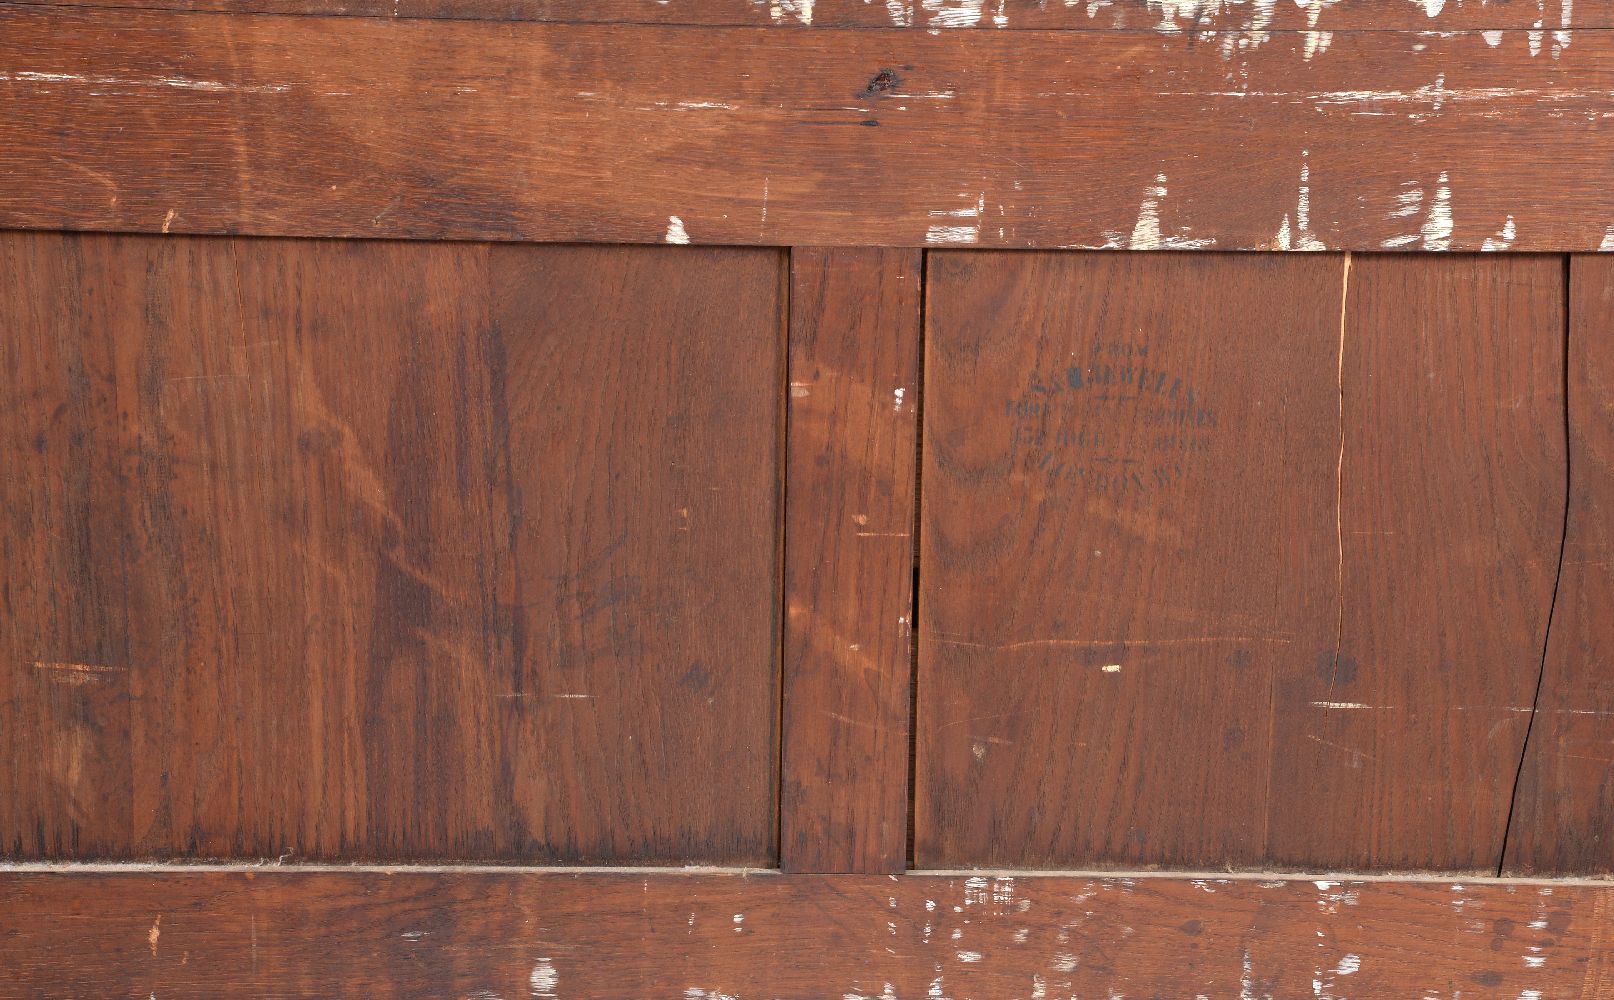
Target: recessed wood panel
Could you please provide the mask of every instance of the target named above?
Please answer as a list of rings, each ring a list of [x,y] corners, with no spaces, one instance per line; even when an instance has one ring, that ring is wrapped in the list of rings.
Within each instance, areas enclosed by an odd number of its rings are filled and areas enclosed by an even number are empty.
[[[1087,247],[1146,249],[1593,250],[1614,240],[1614,194],[1604,182],[1614,146],[1614,37],[1603,31],[1428,32],[1367,30],[1225,33],[835,30],[397,20],[16,7],[0,9],[0,227],[191,233],[777,245]]]
[[[1614,992],[1614,886],[1495,881],[1379,881],[1310,879],[929,873],[906,876],[785,876],[756,872],[300,871],[0,873],[0,997],[64,998],[99,995],[213,998],[222,995],[525,998],[904,998],[1182,997],[1250,998],[1343,997],[1598,1000]]]
[[[9,235],[0,239],[5,402],[5,599],[0,605],[0,705],[7,767],[0,774],[0,850],[22,857],[275,856],[764,862],[773,856],[777,647],[777,455],[782,263],[777,252]]]
[[[921,577],[917,834],[921,865],[1163,864],[1495,870],[1542,645],[1562,513],[1561,262],[1551,258],[1257,257],[933,254],[928,292]]]
[[[1614,870],[1614,670],[1609,669],[1614,653],[1614,259],[1574,257],[1571,266],[1567,381],[1567,429],[1570,442],[1566,533],[1541,686],[1519,782],[1505,865],[1509,872],[1606,874]]]

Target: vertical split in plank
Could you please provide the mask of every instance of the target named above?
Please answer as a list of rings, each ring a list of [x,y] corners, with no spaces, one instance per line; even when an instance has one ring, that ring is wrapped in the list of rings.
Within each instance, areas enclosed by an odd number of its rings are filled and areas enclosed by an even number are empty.
[[[899,872],[905,867],[911,660],[911,609],[921,265],[920,251],[804,248],[793,251],[789,364],[786,539],[781,864],[788,872]]]
[[[1560,572],[1536,710],[1522,764],[1503,867],[1507,873],[1606,874],[1614,870],[1614,673],[1608,666],[1614,655],[1614,317],[1614,259],[1578,255],[1570,259],[1566,384],[1570,471],[1567,515]]]
[[[1425,869],[1493,873],[1500,861],[1511,797],[1540,668],[1563,528],[1563,279],[1561,258],[1544,256],[1360,255],[1351,268],[1339,358],[1341,396],[1336,559],[1314,571],[1338,576],[1337,639],[1310,666],[1300,662],[1278,689],[1269,861],[1347,869]]]

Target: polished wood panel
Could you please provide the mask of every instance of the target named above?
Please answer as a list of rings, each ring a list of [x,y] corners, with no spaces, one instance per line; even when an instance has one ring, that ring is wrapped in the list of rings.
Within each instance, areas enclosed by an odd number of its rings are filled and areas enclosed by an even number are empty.
[[[1506,858],[1508,872],[1607,873],[1614,871],[1614,676],[1607,667],[1614,652],[1614,318],[1614,259],[1575,256],[1571,261],[1567,375],[1569,456],[1566,533],[1541,686],[1519,781]]]
[[[1292,30],[1392,29],[1433,31],[1514,29],[1513,43],[1538,49],[1569,45],[1575,30],[1614,26],[1614,10],[1607,2],[1466,3],[1443,0],[1336,0],[1313,3],[1162,3],[1149,0],[860,0],[18,0],[48,6],[125,7],[233,12],[484,19],[488,20],[807,27],[908,27],[938,29],[1151,29],[1167,34],[1242,33],[1242,47],[1263,45],[1266,32]],[[1312,45],[1327,45],[1320,37]]]
[[[783,264],[777,251],[510,247],[9,234],[0,240],[4,420],[5,514],[0,526],[6,569],[0,615],[1,851],[21,857],[272,856],[768,862],[774,855],[778,605],[777,498]]]
[[[781,860],[786,871],[885,873],[903,871],[907,852],[914,502],[922,259],[919,250],[800,249],[792,253],[786,556]]]
[[[704,874],[268,870],[0,875],[0,997],[46,998],[106,995],[177,998],[227,995],[519,998],[929,997],[962,1000],[1009,997],[1325,997],[1602,998],[1614,991],[1614,887],[1489,881],[1445,882],[931,874],[896,877]]]
[[[1495,871],[1546,625],[1562,515],[1561,264],[1556,258],[1136,257],[933,253],[928,291],[916,831],[919,864],[1254,866]]]
[[[1241,33],[916,31],[525,24],[260,16],[7,6],[0,17],[0,227],[208,233],[787,245],[1087,246],[1144,249],[1442,249],[1591,250],[1613,240],[1614,196],[1605,180],[1614,145],[1614,36],[1583,30],[1564,48],[1556,32],[1503,34],[1352,31],[1266,33],[1258,46]]]

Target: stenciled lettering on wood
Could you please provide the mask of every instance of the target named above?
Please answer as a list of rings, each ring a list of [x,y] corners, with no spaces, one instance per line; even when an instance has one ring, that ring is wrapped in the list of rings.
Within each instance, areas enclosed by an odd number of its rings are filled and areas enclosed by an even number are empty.
[[[1026,477],[1039,477],[1051,486],[1064,480],[1079,483],[1085,492],[1108,494],[1118,498],[1172,488],[1182,482],[1195,457],[1210,452],[1209,436],[1216,428],[1216,413],[1186,378],[1162,366],[1162,349],[1143,342],[1119,341],[1094,344],[1090,357],[1049,372],[1033,371],[1020,395],[1006,403],[1007,411],[1019,421],[1011,430],[1012,459]],[[1129,429],[1123,433],[1116,430],[1117,423]]]

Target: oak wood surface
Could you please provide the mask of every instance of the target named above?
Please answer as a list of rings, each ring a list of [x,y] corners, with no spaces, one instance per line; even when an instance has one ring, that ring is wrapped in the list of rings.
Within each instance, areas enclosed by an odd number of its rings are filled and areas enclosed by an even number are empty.
[[[1298,997],[1601,998],[1614,993],[1614,886],[1496,882],[1383,881],[934,874],[902,876],[784,876],[760,873],[314,872],[268,869],[229,872],[5,873],[0,885],[0,997],[50,998],[90,995],[201,997],[224,995],[519,998],[860,998],[1245,997],[1255,1000]]]
[[[16,228],[559,241],[1209,249],[1439,249],[1592,250],[1614,241],[1614,195],[1603,181],[1614,147],[1614,36],[1602,31],[1488,33],[1336,30],[1322,48],[1319,32],[1256,33],[822,30],[290,17],[8,5],[0,16],[0,226]]]
[[[786,871],[887,873],[903,871],[907,853],[912,580],[922,260],[920,251],[797,248],[792,258],[782,749],[782,865]]]
[[[447,18],[525,21],[688,24],[742,26],[967,29],[1150,29],[1166,34],[1240,33],[1243,47],[1263,44],[1266,32],[1292,30],[1388,29],[1437,31],[1514,29],[1513,42],[1550,50],[1576,31],[1614,26],[1614,11],[1605,0],[1564,4],[1561,0],[1540,0],[1536,3],[1447,0],[1339,0],[1290,4],[1273,2],[1162,3],[1145,0],[744,0],[18,0],[24,4],[268,13]]]
[[[1614,261],[1578,256],[1571,259],[1567,373],[1569,454],[1569,498],[1564,545],[1540,692],[1520,775],[1506,858],[1508,872],[1558,874],[1614,872],[1614,674],[1608,669],[1614,650],[1614,436]]]
[[[1238,257],[935,253],[929,257],[915,820],[918,864],[1053,867],[1093,864],[1495,871],[1538,670],[1562,527],[1562,262],[1554,258]]]
[[[783,259],[776,251],[400,244],[10,234],[0,237],[0,427],[0,553],[0,852],[15,857],[271,856],[767,862],[775,856],[779,431],[782,360]]]

